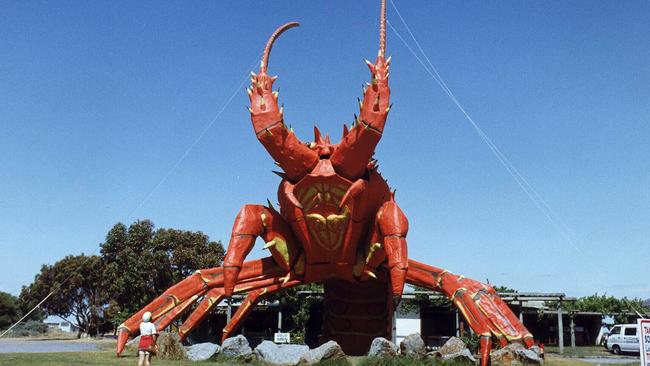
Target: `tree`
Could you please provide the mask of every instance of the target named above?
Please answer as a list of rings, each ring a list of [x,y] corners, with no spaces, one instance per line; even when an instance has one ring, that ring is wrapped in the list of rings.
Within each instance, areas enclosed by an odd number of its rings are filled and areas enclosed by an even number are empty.
[[[107,301],[106,293],[102,287],[101,259],[97,256],[86,256],[82,254],[77,256],[70,255],[52,265],[43,265],[40,272],[31,285],[23,289],[21,296],[22,300],[26,303],[34,305],[46,297],[53,290],[52,296],[41,306],[46,315],[54,315],[67,319],[71,317],[75,319],[80,330],[78,336],[83,332],[93,335],[97,334],[97,330],[104,319],[104,308]]]
[[[616,322],[623,323],[628,321],[628,314],[634,314],[635,312],[648,313],[650,309],[644,306],[642,300],[638,299],[629,299],[625,297],[619,299],[612,296],[594,294],[592,295],[578,298],[575,302],[562,302],[563,309],[570,312],[576,311],[595,312],[599,312],[603,314],[614,316]],[[545,304],[550,308],[556,310],[560,304],[556,301],[550,301]]]
[[[219,266],[222,262],[225,252],[221,243],[212,241],[204,233],[171,229],[161,229],[155,230],[152,222],[148,220],[139,220],[127,227],[121,223],[116,224],[107,234],[105,242],[101,244],[104,281],[104,287],[110,296],[110,305],[108,312],[115,322],[119,323],[144,306],[169,287],[178,282],[198,269]]]
[[[18,299],[12,295],[8,293],[4,292],[0,292],[0,329],[4,329],[10,326],[19,319],[19,311],[17,303]]]
[[[17,303],[19,315],[23,316],[31,311],[41,300],[31,296],[30,291],[30,286],[22,286],[21,292],[18,297]],[[45,314],[42,308],[38,308],[31,312],[30,315],[23,321],[27,321],[31,320],[36,321],[41,321],[45,318]]]

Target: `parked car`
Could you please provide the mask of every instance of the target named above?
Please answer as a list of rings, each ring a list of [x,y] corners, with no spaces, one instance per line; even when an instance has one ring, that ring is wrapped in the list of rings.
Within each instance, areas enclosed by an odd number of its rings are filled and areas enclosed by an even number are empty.
[[[606,343],[606,348],[616,354],[620,354],[623,352],[627,352],[640,353],[640,347],[638,335],[638,326],[635,324],[621,324],[619,325],[615,325],[610,331]]]

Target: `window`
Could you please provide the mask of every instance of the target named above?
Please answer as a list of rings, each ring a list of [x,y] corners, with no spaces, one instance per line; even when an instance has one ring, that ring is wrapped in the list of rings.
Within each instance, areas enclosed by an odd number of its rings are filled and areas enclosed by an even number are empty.
[[[617,327],[612,328],[611,332],[610,330],[610,335],[614,335],[622,333],[621,332],[621,328],[617,326]]]
[[[637,331],[636,327],[627,327],[629,328],[625,328],[624,335],[629,336],[636,336]]]

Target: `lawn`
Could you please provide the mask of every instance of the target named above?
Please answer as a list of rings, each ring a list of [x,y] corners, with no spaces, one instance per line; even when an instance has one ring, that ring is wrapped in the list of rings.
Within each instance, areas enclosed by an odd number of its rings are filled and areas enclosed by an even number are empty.
[[[98,343],[98,350],[91,352],[49,353],[0,353],[0,366],[21,366],[34,365],[55,366],[96,365],[119,366],[126,365],[133,366],[137,364],[137,357],[134,352],[125,352],[121,358],[114,357],[114,341],[103,341]],[[584,362],[577,359],[579,357],[602,357],[613,358],[611,354],[602,347],[578,347],[574,349],[565,346],[564,353],[561,357],[557,348],[546,346],[546,366],[597,366],[597,364]],[[153,365],[158,366],[175,365],[173,366],[205,365],[220,366],[233,365],[233,360],[218,359],[202,362],[195,362],[184,360],[162,360],[154,357]],[[410,365],[416,366],[441,365],[433,360],[426,362],[415,362],[400,358],[392,360],[384,360],[376,365],[387,366],[397,366]],[[372,366],[376,363],[365,357],[348,357],[349,364],[353,366]],[[638,365],[638,361],[631,359],[629,364],[617,364],[617,366]],[[259,362],[250,362],[241,365],[262,366]],[[332,362],[328,366],[340,366],[346,362]]]
[[[29,354],[25,353],[19,354],[0,354],[0,365],[25,366],[37,365],[50,366],[71,366],[94,365],[121,366],[125,365],[132,366],[137,364],[137,356],[129,354],[117,359],[112,351],[98,351],[96,352],[69,353]],[[203,365],[222,366],[233,365],[232,360],[213,360],[204,362],[178,361],[154,359],[153,365],[158,366],[178,366]],[[562,358],[552,354],[549,354],[544,365],[549,366],[596,366],[596,364],[588,363],[574,359],[566,358]],[[350,365],[363,365],[365,357],[349,357]],[[413,363],[406,363],[403,359],[392,362],[383,362],[381,366],[404,365]],[[245,365],[257,366],[262,364],[260,363],[249,363]],[[633,362],[628,365],[638,365],[638,362]],[[435,365],[435,362],[421,364]]]
[[[121,366],[126,365],[130,366],[137,365],[137,356],[134,354],[126,354],[119,358],[115,357],[114,352],[108,351],[99,351],[95,352],[57,353],[42,354],[36,353],[0,354],[0,365],[5,366],[25,366],[29,365],[56,366],[108,365]],[[155,358],[153,364],[157,366],[177,366],[204,365],[223,366],[232,365],[232,361],[219,361],[203,362],[199,363],[185,360],[163,360]],[[248,363],[247,365],[256,366],[259,364],[253,363]]]

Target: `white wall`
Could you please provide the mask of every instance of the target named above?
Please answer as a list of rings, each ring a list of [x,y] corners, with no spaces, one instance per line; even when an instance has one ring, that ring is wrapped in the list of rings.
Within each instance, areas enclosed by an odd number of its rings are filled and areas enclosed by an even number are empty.
[[[396,320],[396,344],[398,344],[407,336],[414,333],[420,333],[421,329],[421,323],[420,319],[400,318],[398,317]]]

